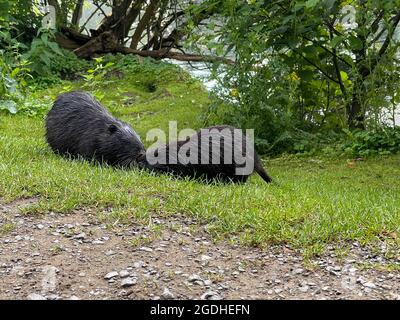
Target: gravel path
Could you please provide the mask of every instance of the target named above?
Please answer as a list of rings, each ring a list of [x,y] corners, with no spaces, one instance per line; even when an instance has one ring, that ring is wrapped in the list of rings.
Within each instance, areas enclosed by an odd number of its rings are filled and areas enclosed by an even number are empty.
[[[388,264],[399,264],[400,258],[385,259],[383,254],[372,253],[355,242],[346,257],[338,257],[333,247],[325,256],[313,259],[314,268],[310,269],[299,253],[286,246],[276,246],[263,249],[245,247],[224,242],[213,243],[207,232],[207,226],[201,226],[195,221],[180,216],[163,219],[154,218],[150,226],[137,225],[123,226],[117,225],[111,229],[102,224],[90,210],[80,210],[68,215],[50,213],[42,216],[21,215],[20,209],[38,200],[34,198],[15,201],[6,205],[0,205],[0,227],[14,223],[14,229],[0,237],[0,299],[211,299],[400,299],[400,271],[389,272],[384,266]],[[377,264],[382,267],[373,269],[364,266]]]

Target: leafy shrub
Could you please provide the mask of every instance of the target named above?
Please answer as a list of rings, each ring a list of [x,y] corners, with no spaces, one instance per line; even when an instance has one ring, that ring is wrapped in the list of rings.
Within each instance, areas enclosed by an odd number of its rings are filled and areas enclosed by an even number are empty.
[[[400,127],[382,127],[367,131],[356,131],[352,132],[346,130],[347,136],[347,141],[341,146],[345,153],[354,156],[360,156],[383,155],[394,154],[400,151]]]
[[[32,41],[29,51],[25,54],[25,58],[31,62],[30,67],[32,74],[40,76],[44,75],[47,76],[51,75],[53,72],[53,65],[58,61],[63,58],[64,58],[64,54],[56,42],[53,42],[53,36],[52,32],[47,29],[41,29],[39,36]]]
[[[17,42],[16,40],[11,37],[10,32],[11,27],[9,24],[5,24],[0,29],[0,111],[4,111],[13,114],[17,113],[17,104],[23,97],[23,93],[28,75],[27,61],[22,58],[20,52],[22,45]]]
[[[31,72],[34,77],[33,84],[40,88],[47,87],[59,83],[61,79],[73,80],[81,77],[79,73],[90,66],[90,63],[84,60],[77,58],[72,52],[62,49],[54,40],[54,35],[52,31],[48,29],[40,29],[38,36],[32,42],[29,51],[24,55],[26,59],[30,61],[30,65],[29,65]]]
[[[84,87],[93,89],[101,84],[105,84],[105,79],[104,79],[107,73],[111,68],[114,64],[114,62],[108,62],[104,64],[103,65],[104,60],[101,56],[100,58],[94,58],[94,65],[91,69],[87,70],[86,74],[83,74],[84,82]]]

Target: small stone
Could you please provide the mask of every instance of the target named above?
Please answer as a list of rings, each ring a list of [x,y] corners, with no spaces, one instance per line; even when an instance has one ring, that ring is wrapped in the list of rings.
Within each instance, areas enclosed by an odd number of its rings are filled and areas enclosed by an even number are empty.
[[[115,254],[116,253],[112,250],[108,250],[110,251],[106,251],[105,254],[106,256],[110,256]]]
[[[119,272],[119,276],[122,278],[125,278],[129,276],[131,274],[126,270],[122,270]]]
[[[309,287],[310,286],[304,285],[302,286],[300,286],[299,289],[301,292],[306,293],[308,291]]]
[[[164,288],[164,290],[162,294],[162,297],[165,299],[174,299],[175,296],[173,294],[168,288]]]
[[[128,278],[124,278],[121,282],[121,287],[125,288],[130,287],[136,284],[137,283],[137,279],[129,277]]]
[[[41,224],[37,224],[39,225],[36,225],[37,229],[42,230],[44,227],[45,226]]]
[[[297,269],[294,269],[292,273],[295,274],[299,274],[303,273],[304,269],[300,268],[295,268]]]
[[[210,280],[208,279],[203,281],[205,286],[211,286],[213,282]]]
[[[76,235],[72,238],[79,240],[81,240],[85,239],[86,236],[85,233],[81,233]]]
[[[42,272],[43,270],[44,275],[41,282],[42,289],[42,293],[47,292],[51,292],[55,291],[57,285],[56,272],[57,274],[58,270],[56,267],[49,265],[45,266],[44,266]]]
[[[217,293],[213,291],[208,291],[204,293],[201,297],[202,300],[220,300],[222,299],[221,296]]]
[[[47,299],[43,296],[39,294],[33,293],[32,293],[28,295],[27,298],[29,300],[45,300]]]
[[[153,252],[153,249],[152,249],[148,247],[140,247],[139,250],[142,251],[149,252]]]
[[[103,277],[108,280],[118,276],[119,274],[118,272],[114,271],[108,273]]]
[[[376,285],[374,283],[370,282],[366,282],[362,284],[364,285],[363,286],[367,288],[374,289],[376,288]]]
[[[209,260],[213,258],[212,257],[207,255],[201,255],[200,259],[204,262]]]
[[[74,295],[72,296],[67,300],[80,300],[80,298]]]
[[[200,276],[196,274],[193,274],[189,276],[188,281],[191,282],[202,281],[201,277]]]
[[[139,268],[143,266],[144,265],[143,261],[137,261],[139,262],[134,262],[133,265],[134,268]]]

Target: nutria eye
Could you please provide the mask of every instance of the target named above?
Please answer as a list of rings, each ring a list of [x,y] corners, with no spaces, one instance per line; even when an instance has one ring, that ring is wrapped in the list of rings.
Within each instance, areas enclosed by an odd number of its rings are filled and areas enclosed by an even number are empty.
[[[117,131],[117,127],[113,124],[111,124],[108,128],[109,132],[112,133],[116,132]]]

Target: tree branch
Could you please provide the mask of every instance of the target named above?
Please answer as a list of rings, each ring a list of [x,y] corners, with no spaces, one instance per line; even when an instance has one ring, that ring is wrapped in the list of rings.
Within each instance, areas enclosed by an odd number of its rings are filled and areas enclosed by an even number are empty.
[[[159,0],[150,0],[150,3],[146,9],[144,14],[142,18],[140,20],[132,37],[130,48],[135,49],[136,49],[139,42],[141,38],[141,36],[146,27],[154,16],[154,11],[155,11],[158,4]]]
[[[221,57],[206,55],[183,54],[169,51],[168,49],[154,50],[138,50],[130,48],[124,47],[120,47],[115,50],[118,52],[126,54],[135,54],[144,57],[150,57],[158,59],[162,59],[166,58],[183,61],[204,62],[218,62],[231,65],[235,63],[233,60]]]
[[[296,53],[311,65],[313,66],[319,71],[326,77],[332,81],[338,84],[339,84],[339,81],[331,76],[320,67],[312,61],[302,54],[302,53],[295,49],[292,50]]]

